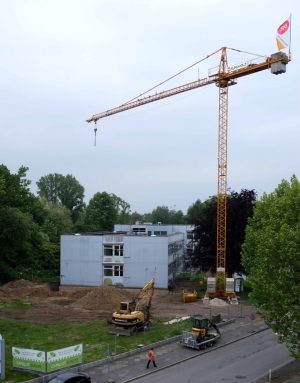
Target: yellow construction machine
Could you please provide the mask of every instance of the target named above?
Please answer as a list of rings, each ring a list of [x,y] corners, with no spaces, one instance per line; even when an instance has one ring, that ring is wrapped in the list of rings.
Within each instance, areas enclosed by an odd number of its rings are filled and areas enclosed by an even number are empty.
[[[124,301],[120,303],[120,309],[112,314],[111,322],[113,326],[109,331],[110,333],[129,336],[135,334],[137,330],[141,330],[148,326],[150,321],[150,310],[152,299],[154,292],[154,288],[155,282],[153,278],[152,280],[147,283],[131,301]]]
[[[219,339],[221,335],[219,330],[216,324],[212,321],[200,315],[192,316],[192,331],[184,331],[180,342],[183,346],[196,349],[204,349],[212,346]]]
[[[182,297],[184,303],[194,302],[197,301],[198,297],[198,294],[196,290],[195,289],[192,293],[190,292],[185,291],[187,290],[183,290]]]

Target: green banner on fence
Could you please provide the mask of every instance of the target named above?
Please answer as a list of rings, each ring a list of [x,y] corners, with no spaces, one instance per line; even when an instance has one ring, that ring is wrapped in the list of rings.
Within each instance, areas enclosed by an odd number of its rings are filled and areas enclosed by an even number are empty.
[[[73,346],[56,350],[55,351],[47,352],[47,372],[51,372],[63,368],[73,365],[83,363],[83,348],[81,343],[77,345]]]
[[[13,368],[26,370],[45,373],[55,371],[63,368],[82,363],[83,361],[83,345],[81,344],[72,346],[52,351],[46,353],[44,351],[12,347],[13,364]]]
[[[44,351],[12,347],[13,364],[13,368],[23,369],[40,372],[46,372],[46,354]]]

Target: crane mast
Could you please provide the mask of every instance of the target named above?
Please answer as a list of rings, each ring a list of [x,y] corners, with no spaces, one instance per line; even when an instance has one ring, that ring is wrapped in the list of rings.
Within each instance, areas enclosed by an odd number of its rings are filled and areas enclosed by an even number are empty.
[[[217,296],[222,297],[226,296],[235,298],[235,294],[227,291],[226,282],[226,242],[227,220],[227,149],[228,127],[228,87],[235,84],[237,78],[256,73],[267,69],[271,69],[271,73],[276,74],[286,73],[286,66],[291,58],[282,52],[278,52],[262,59],[255,63],[243,64],[237,65],[231,69],[228,65],[227,54],[228,48],[224,47],[219,50],[221,53],[219,68],[218,72],[205,78],[195,81],[164,91],[130,101],[119,106],[94,115],[87,119],[88,123],[95,122],[106,117],[159,100],[215,83],[219,89],[218,142],[218,157],[217,172],[218,176],[217,203],[217,232],[216,255],[216,275],[214,288],[206,293],[206,299]]]
[[[216,291],[225,291],[225,287],[224,283],[226,278],[225,274],[226,266],[226,239],[227,217],[227,154],[228,122],[228,86],[229,80],[223,80],[218,83],[219,91],[219,105],[218,128],[218,157],[217,170],[218,178],[217,201],[217,233],[216,256]],[[220,62],[219,73],[219,77],[228,72],[228,66],[226,49],[223,48]],[[233,81],[229,84],[233,85]]]

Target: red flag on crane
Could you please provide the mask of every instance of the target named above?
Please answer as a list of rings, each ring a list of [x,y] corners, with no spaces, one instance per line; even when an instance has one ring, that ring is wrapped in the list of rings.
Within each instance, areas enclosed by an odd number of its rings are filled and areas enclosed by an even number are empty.
[[[290,17],[280,25],[277,30],[276,39],[278,50],[282,50],[290,46],[291,34],[291,17]]]

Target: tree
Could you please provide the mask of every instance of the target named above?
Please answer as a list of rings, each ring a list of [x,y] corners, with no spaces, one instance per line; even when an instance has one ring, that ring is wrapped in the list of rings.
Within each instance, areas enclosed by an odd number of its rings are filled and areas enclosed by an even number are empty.
[[[130,219],[129,223],[134,224],[137,222],[142,222],[143,220],[143,215],[138,213],[139,212],[134,211],[136,212],[131,213],[130,218]]]
[[[192,209],[198,211],[199,215],[193,215],[190,220],[190,223],[195,225],[194,234],[194,251],[189,255],[190,263],[193,267],[198,267],[202,269],[215,269],[216,261],[216,197],[211,197],[203,203],[196,202],[192,208]]]
[[[60,239],[60,235],[72,232],[73,228],[72,218],[71,217],[71,213],[65,206],[54,204],[47,204],[45,207],[46,213],[46,217],[42,226],[43,230],[48,236],[50,241],[59,245]]]
[[[40,244],[40,240],[38,226],[33,221],[30,215],[21,211],[17,208],[13,207],[0,207],[0,236],[1,258],[0,265],[1,273],[8,277],[14,275],[14,270],[21,266],[30,265],[33,261],[35,248]]]
[[[60,204],[68,208],[71,212],[74,223],[78,217],[84,206],[83,200],[84,196],[84,187],[71,175],[64,176],[60,174],[54,173],[56,174],[49,174],[40,178],[41,179],[37,182],[38,190],[38,194],[41,198],[45,198],[49,202],[53,204]]]
[[[170,212],[168,207],[166,206],[159,206],[157,207],[152,212],[152,222],[155,223],[162,222],[160,223],[166,224],[170,223]]]
[[[16,174],[12,174],[5,165],[0,165],[0,247],[1,251],[0,266],[0,279],[3,281],[14,278],[25,277],[29,275],[32,277],[36,276],[38,271],[48,270],[57,273],[59,270],[59,255],[58,238],[55,243],[50,242],[49,237],[42,228],[48,215],[41,200],[32,194],[29,189],[30,181],[26,179],[26,174],[27,168],[21,167]],[[53,262],[56,256],[56,260],[53,264]]]
[[[256,201],[257,195],[255,191],[242,189],[240,193],[232,191],[230,194],[228,204],[227,231],[227,269],[231,275],[235,271],[243,271],[241,265],[241,247],[245,239],[245,231],[248,220],[252,216]]]
[[[160,222],[163,224],[184,224],[185,222],[185,218],[183,212],[180,210],[176,211],[175,209],[170,210],[167,206],[158,206],[150,213],[144,215],[144,222],[151,222],[155,224],[156,223]]]
[[[198,218],[201,216],[203,207],[204,206],[199,198],[198,200],[189,207],[187,211],[187,216],[186,218],[188,223],[194,224],[196,223]]]
[[[90,201],[86,209],[85,222],[88,230],[93,231],[112,231],[118,215],[118,212],[116,207],[114,198],[109,194],[105,192],[97,192]]]
[[[215,269],[216,263],[216,234],[217,224],[216,220],[217,212],[217,200],[215,196],[202,203],[198,199],[188,210],[189,222],[195,225],[194,238],[195,242],[195,249],[191,256],[190,263],[195,267],[200,267],[203,269]],[[227,232],[226,265],[226,270],[229,275],[241,269],[241,246],[244,241],[245,233],[245,229],[248,218],[252,216],[254,206],[256,199],[256,194],[254,190],[243,190],[239,193],[232,191],[227,199]]]
[[[123,224],[130,223],[130,205],[125,201],[121,198],[112,193],[110,195],[112,198],[114,202],[117,212],[117,222],[115,223]]]
[[[36,198],[30,191],[29,187],[30,181],[26,179],[26,173],[28,168],[21,166],[16,174],[11,174],[9,170],[3,163],[0,167],[0,207],[8,206],[17,208],[24,212],[30,212]]]
[[[266,321],[279,336],[279,340],[285,342],[293,355],[300,358],[300,183],[294,175],[290,181],[283,180],[272,193],[264,195],[256,205],[253,216],[248,223],[246,231],[246,238],[242,250],[242,262],[249,276],[249,280],[252,287],[251,297],[256,305],[261,311]]]

